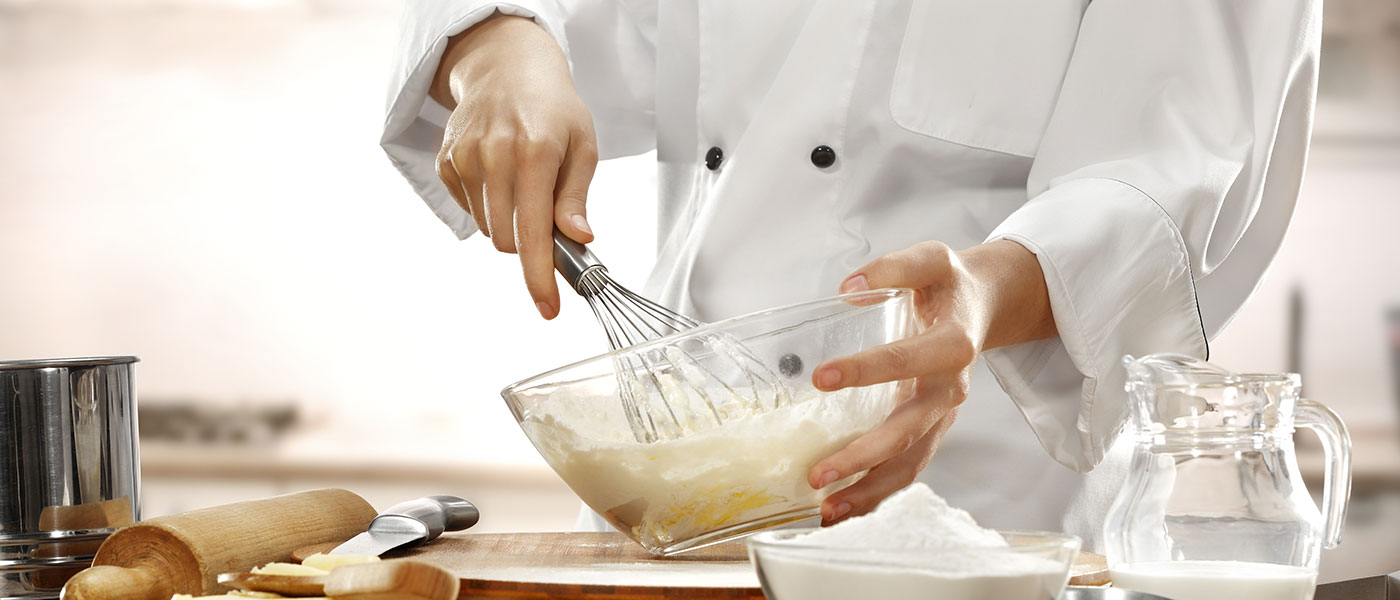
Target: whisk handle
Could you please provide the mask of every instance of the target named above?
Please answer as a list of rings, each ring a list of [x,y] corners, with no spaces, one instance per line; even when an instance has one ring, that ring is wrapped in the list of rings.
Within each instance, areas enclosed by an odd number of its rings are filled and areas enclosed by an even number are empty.
[[[598,258],[584,245],[569,238],[556,228],[553,233],[553,254],[556,268],[569,284],[579,293],[584,293],[579,287],[582,276],[587,272],[594,269],[606,269]]]

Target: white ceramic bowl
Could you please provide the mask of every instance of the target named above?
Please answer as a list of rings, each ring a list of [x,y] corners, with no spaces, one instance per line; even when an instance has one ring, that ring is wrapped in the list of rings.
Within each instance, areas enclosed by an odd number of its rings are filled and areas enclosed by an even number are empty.
[[[1001,548],[964,547],[935,550],[908,550],[893,548],[857,549],[802,544],[800,537],[815,530],[808,528],[763,532],[747,539],[750,557],[758,573],[763,592],[768,600],[848,600],[854,598],[876,598],[887,600],[1051,600],[1058,598],[1068,582],[1069,571],[1080,546],[1078,537],[1061,533],[1018,531],[998,531],[1011,545]]]

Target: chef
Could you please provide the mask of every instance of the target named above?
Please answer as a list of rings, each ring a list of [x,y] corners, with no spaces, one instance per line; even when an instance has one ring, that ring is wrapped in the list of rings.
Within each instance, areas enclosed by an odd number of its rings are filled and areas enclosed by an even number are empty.
[[[1209,345],[1256,288],[1275,254],[1294,209],[1307,149],[1317,76],[1321,3],[1311,0],[1154,1],[1146,0],[764,0],[517,0],[513,2],[409,0],[381,145],[418,194],[462,238],[481,231],[499,251],[518,254],[528,290],[544,319],[556,317],[561,296],[552,271],[551,230],[591,243],[585,200],[596,160],[657,150],[660,252],[644,293],[705,322],[840,292],[887,287],[914,288],[922,334],[818,366],[810,374],[824,391],[901,379],[906,396],[882,426],[811,468],[813,488],[869,468],[867,476],[820,506],[826,523],[861,514],[917,477],[991,527],[1070,531],[1097,548],[1103,515],[1124,475],[1126,445],[1116,444],[1127,410],[1121,357],[1170,350],[1206,359]]]

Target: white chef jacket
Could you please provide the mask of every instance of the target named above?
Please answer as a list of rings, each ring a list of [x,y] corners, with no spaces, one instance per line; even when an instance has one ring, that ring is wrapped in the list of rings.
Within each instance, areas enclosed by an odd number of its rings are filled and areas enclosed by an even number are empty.
[[[958,249],[991,240],[1012,239],[1034,252],[1044,273],[1059,337],[984,352],[959,417],[921,479],[992,527],[1070,530],[1095,548],[1103,515],[1125,471],[1124,444],[1114,444],[1127,412],[1122,355],[1170,351],[1206,358],[1208,339],[1220,332],[1260,282],[1283,237],[1296,201],[1310,132],[1317,71],[1321,4],[1315,0],[1154,1],[1150,0],[765,0],[757,3],[728,0],[409,0],[381,145],[418,194],[462,238],[475,228],[436,177],[434,166],[448,112],[426,95],[447,39],[496,12],[532,17],[564,48],[578,89],[593,115],[603,158],[658,151],[660,254],[645,293],[705,321],[833,294],[842,279],[869,260],[921,241],[938,240]]]

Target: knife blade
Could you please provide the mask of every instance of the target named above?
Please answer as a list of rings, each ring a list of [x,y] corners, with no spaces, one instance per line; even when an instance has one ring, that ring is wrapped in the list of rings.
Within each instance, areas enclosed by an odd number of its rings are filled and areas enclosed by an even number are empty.
[[[1318,585],[1313,600],[1400,600],[1400,570],[1386,575],[1382,575]]]
[[[396,504],[374,518],[365,532],[359,534],[336,547],[328,554],[337,555],[353,554],[377,556],[385,552],[408,545],[426,542],[436,538],[445,531],[455,531],[467,529],[479,521],[479,511],[473,504],[459,497],[444,495],[435,495]]]

